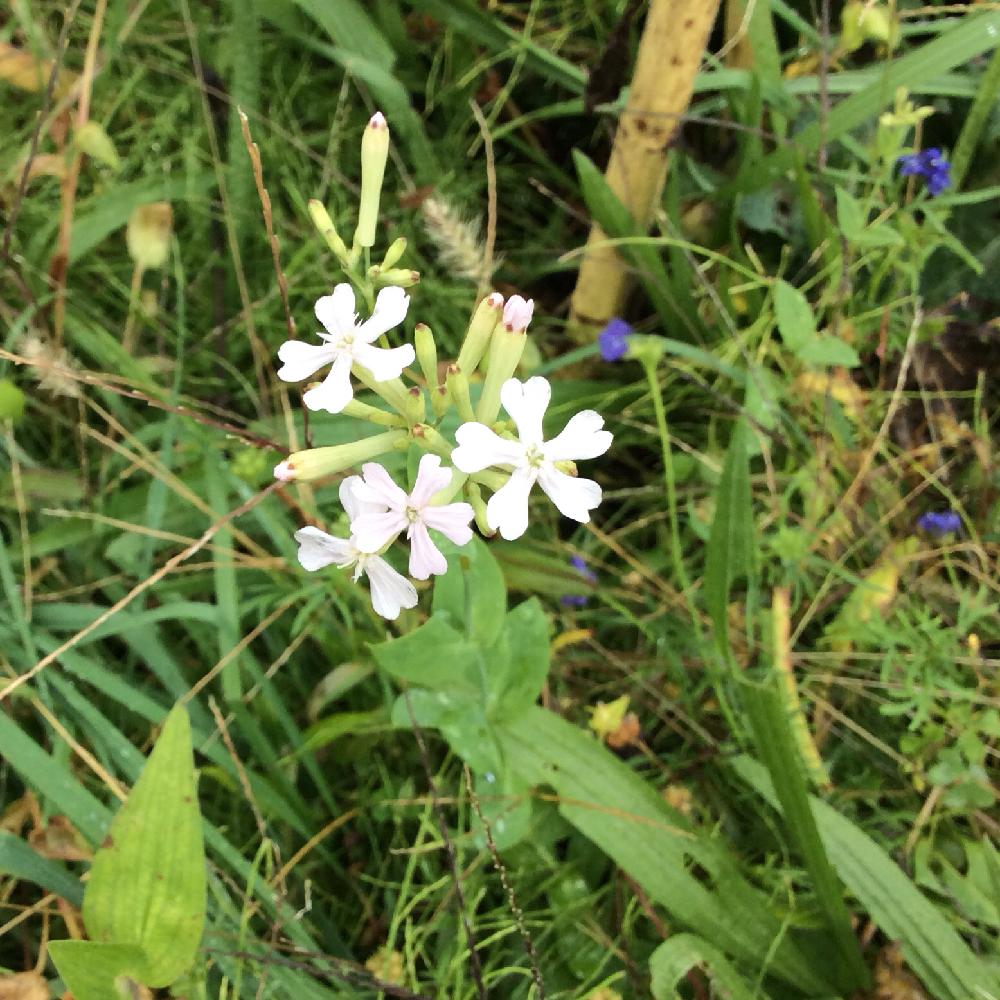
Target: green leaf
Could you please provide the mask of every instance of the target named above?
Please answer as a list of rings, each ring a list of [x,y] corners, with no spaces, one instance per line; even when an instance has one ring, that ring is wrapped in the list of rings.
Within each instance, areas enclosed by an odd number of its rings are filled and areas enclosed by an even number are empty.
[[[782,808],[788,829],[806,865],[816,897],[826,920],[833,947],[839,954],[838,977],[846,994],[867,983],[867,972],[851,928],[851,920],[843,898],[843,891],[828,858],[809,805],[808,785],[800,764],[800,754],[785,703],[774,687],[775,678],[772,673],[762,687],[746,681],[742,686],[742,699],[750,724],[757,753],[767,768]]]
[[[372,653],[378,665],[397,680],[438,691],[463,692],[469,695],[481,691],[478,675],[478,650],[448,623],[452,619],[447,613],[437,612],[416,630],[402,637],[373,646]]]
[[[861,363],[858,355],[854,348],[832,335],[818,336],[815,340],[801,348],[796,354],[800,361],[810,366],[821,367],[833,365],[849,367],[857,367]]]
[[[650,955],[651,991],[654,1000],[673,1000],[677,996],[676,987],[691,969],[699,966],[704,967],[716,988],[717,993],[731,1000],[753,1000],[758,995],[731,964],[722,952],[702,938],[691,934],[674,934]]]
[[[968,947],[950,923],[879,846],[858,827],[827,804],[811,795],[810,803],[824,847],[840,877],[864,907],[889,940],[899,940],[907,963],[937,1000],[961,1000],[1000,994],[999,978]],[[764,767],[747,757],[738,757],[732,765],[743,779],[776,808],[780,808],[778,797]]]
[[[65,899],[73,906],[79,907],[83,897],[83,888],[78,879],[59,864],[38,854],[23,840],[6,831],[0,831],[0,873],[22,880],[29,881]]]
[[[142,772],[129,797],[112,822],[108,836],[94,858],[81,915],[91,939],[105,944],[136,945],[146,953],[147,963],[143,984],[154,988],[168,985],[193,963],[204,927],[206,907],[206,875],[200,816],[188,718],[183,706],[174,707]]]
[[[535,703],[543,687],[549,665],[549,622],[536,597],[522,603],[507,615],[504,625],[506,656],[494,660],[488,651],[485,655],[487,676],[495,708],[492,715],[500,716],[512,712],[518,712]]]
[[[443,540],[439,547],[448,560],[448,571],[435,579],[432,607],[432,612],[446,611],[455,623],[464,622],[466,637],[472,642],[486,647],[496,640],[503,625],[506,608],[506,590],[502,571],[486,544],[475,535],[470,543],[461,547]]]
[[[746,883],[735,860],[721,843],[694,831],[687,820],[664,803],[653,787],[587,733],[539,706],[531,706],[495,725],[505,765],[529,786],[547,786],[555,791],[561,814],[641,885],[680,924],[713,941],[722,950],[758,973],[766,962],[768,973],[814,995],[829,996],[833,992],[819,969],[798,946],[762,894]]]
[[[753,577],[754,531],[748,457],[748,441],[750,432],[744,420],[740,419],[735,425],[716,495],[716,508],[706,553],[705,580],[705,604],[714,625],[716,642],[721,650],[728,650],[728,623],[727,608],[731,586],[740,577]]]
[[[128,979],[144,985],[148,974],[146,958],[141,947],[131,944],[115,944],[73,940],[62,940],[49,943],[49,953],[56,967],[75,1000],[126,1000],[138,994],[129,988]]]
[[[857,200],[840,186],[835,189],[838,226],[843,236],[849,240],[856,240],[865,227],[865,219],[863,211]]]
[[[803,293],[782,279],[775,282],[774,297],[775,310],[778,327],[785,344],[795,355],[818,336],[816,322],[811,308]]]

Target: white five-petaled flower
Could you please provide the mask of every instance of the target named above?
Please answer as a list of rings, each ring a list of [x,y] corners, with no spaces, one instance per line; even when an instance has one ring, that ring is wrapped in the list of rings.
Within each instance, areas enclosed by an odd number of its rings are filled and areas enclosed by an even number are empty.
[[[362,574],[367,574],[370,582],[372,605],[377,614],[389,620],[397,619],[402,608],[413,608],[419,599],[412,583],[392,568],[388,562],[380,556],[363,550],[353,532],[350,539],[337,538],[313,526],[306,526],[293,535],[299,544],[298,559],[305,570],[315,571],[335,563],[340,568],[354,567],[354,581],[358,580]],[[359,476],[352,476],[342,481],[340,488],[340,499],[352,522],[371,510],[371,506],[353,492],[361,481]]]
[[[444,574],[447,569],[447,561],[430,537],[428,527],[439,531],[457,545],[466,545],[473,535],[469,524],[474,514],[471,505],[463,502],[444,505],[431,505],[431,498],[451,482],[453,470],[441,467],[440,457],[426,454],[421,458],[412,492],[408,496],[378,463],[367,463],[362,467],[363,479],[354,486],[354,497],[366,505],[367,511],[351,521],[352,534],[363,549],[377,552],[404,530],[411,545],[409,571],[414,578],[424,580],[433,574]]]
[[[409,299],[401,287],[392,286],[380,290],[371,317],[360,324],[355,311],[355,294],[350,284],[342,283],[336,286],[332,294],[317,299],[314,313],[327,332],[317,334],[324,343],[315,345],[296,340],[284,342],[278,350],[278,357],[284,363],[276,375],[286,382],[302,382],[327,364],[333,364],[324,382],[304,393],[303,400],[308,409],[339,413],[354,397],[350,379],[352,366],[356,364],[368,370],[376,382],[398,378],[403,369],[414,362],[415,354],[412,344],[390,349],[373,346],[377,338],[402,322],[406,315]]]
[[[528,495],[536,481],[563,515],[582,523],[589,522],[591,510],[600,504],[602,496],[601,486],[592,480],[576,478],[558,468],[557,463],[596,458],[609,450],[613,435],[603,429],[603,418],[593,410],[585,410],[573,416],[561,433],[548,442],[543,440],[542,420],[551,398],[551,386],[545,378],[534,377],[523,383],[516,379],[505,381],[500,394],[501,403],[517,427],[519,440],[503,438],[482,423],[468,422],[459,427],[455,437],[458,444],[452,455],[453,464],[464,473],[475,473],[492,466],[512,469],[511,477],[490,499],[487,506],[487,521],[491,529],[498,530],[503,538],[510,540],[522,536],[528,525]]]

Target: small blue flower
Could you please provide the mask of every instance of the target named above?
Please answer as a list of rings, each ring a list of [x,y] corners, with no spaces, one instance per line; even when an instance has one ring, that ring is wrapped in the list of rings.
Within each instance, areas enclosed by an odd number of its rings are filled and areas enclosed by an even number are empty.
[[[919,176],[923,178],[929,195],[935,197],[951,186],[950,164],[937,147],[932,147],[917,153],[905,155],[898,157],[901,176]]]
[[[570,564],[586,582],[594,586],[597,581],[597,574],[589,568],[582,557],[574,555],[570,560]],[[568,594],[561,597],[560,601],[564,606],[580,608],[585,607],[589,596],[580,594]]]
[[[604,361],[611,362],[621,360],[627,353],[632,332],[632,327],[625,321],[617,317],[611,319],[599,335],[598,340],[601,356]]]
[[[950,510],[942,512],[926,512],[917,519],[917,527],[933,535],[940,536],[957,532],[961,526],[960,516],[955,511]]]

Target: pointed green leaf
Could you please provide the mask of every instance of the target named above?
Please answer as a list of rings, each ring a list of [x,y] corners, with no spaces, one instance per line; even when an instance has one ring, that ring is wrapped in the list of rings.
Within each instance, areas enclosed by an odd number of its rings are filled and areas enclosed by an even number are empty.
[[[700,937],[690,934],[675,934],[657,948],[650,957],[651,992],[655,1000],[672,1000],[678,995],[675,988],[691,969],[697,966],[703,966],[715,985],[720,996],[726,996],[731,1000],[751,1000],[758,995],[716,947]]]
[[[201,937],[206,911],[206,879],[202,834],[188,716],[180,705],[170,713],[154,749],[128,799],[113,819],[107,838],[95,857],[83,903],[83,921],[92,940],[100,943],[139,946],[147,955],[144,985],[155,987],[168,985],[193,963]]]
[[[774,286],[774,303],[777,322],[783,342],[795,354],[817,337],[817,327],[811,307],[802,292],[783,280],[778,280]]]

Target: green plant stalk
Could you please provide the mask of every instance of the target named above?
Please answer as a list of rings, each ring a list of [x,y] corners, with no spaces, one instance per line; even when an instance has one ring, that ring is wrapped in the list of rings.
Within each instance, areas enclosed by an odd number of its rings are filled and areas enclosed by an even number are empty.
[[[691,584],[683,563],[683,557],[677,512],[677,501],[676,484],[669,430],[661,389],[657,375],[657,362],[651,358],[640,358],[649,384],[660,441],[664,465],[664,481],[667,501],[671,543],[671,557],[675,575],[684,597],[696,629],[698,625],[697,613],[690,596]]]
[[[984,128],[1000,93],[1000,46],[994,52],[989,64],[980,82],[979,88],[970,108],[952,154],[951,163],[951,173],[953,188],[958,190],[961,186]]]

